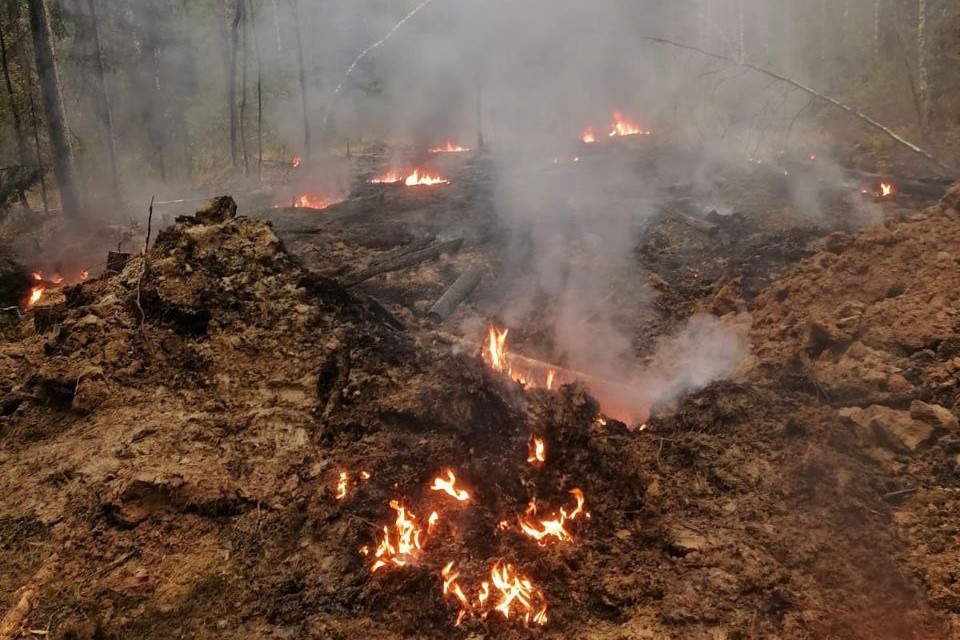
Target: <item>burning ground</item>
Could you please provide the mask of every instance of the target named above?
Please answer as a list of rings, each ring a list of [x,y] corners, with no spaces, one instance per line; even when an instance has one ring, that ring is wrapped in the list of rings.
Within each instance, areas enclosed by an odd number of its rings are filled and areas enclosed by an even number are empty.
[[[677,327],[694,315],[734,325],[751,312],[750,360],[703,389],[692,383],[653,407],[645,428],[611,419],[580,383],[520,385],[492,367],[485,320],[470,333],[471,319],[495,317],[505,295],[499,278],[486,278],[450,329],[438,330],[421,318],[432,300],[472,261],[494,274],[506,270],[500,223],[483,216],[486,176],[482,158],[466,158],[437,169],[449,183],[430,187],[368,183],[387,169],[373,157],[368,170],[344,203],[319,211],[270,210],[273,223],[237,216],[226,199],[163,230],[145,257],[134,256],[120,272],[45,293],[55,320],[35,334],[36,314],[23,318],[20,339],[2,346],[0,588],[11,629],[47,630],[62,638],[277,637],[889,638],[946,638],[956,608],[950,516],[955,512],[955,324],[948,309],[957,289],[948,268],[960,246],[960,218],[953,200],[917,216],[894,209],[880,228],[844,232],[765,216],[775,195],[739,185],[764,203],[727,215],[650,217],[632,253],[636,266],[614,303],[614,320],[648,337],[636,350],[653,371],[678,365]],[[560,368],[571,364],[541,318],[557,317],[557,301],[542,293],[526,315],[514,311],[506,347]],[[425,242],[463,242],[409,269],[357,282],[357,273]],[[572,255],[586,262],[590,248],[577,244]]]

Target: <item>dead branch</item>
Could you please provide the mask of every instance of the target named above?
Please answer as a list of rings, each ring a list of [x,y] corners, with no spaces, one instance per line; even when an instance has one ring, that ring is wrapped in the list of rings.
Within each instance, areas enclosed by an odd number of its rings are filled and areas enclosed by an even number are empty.
[[[439,243],[425,249],[374,265],[347,277],[344,282],[344,286],[349,288],[357,285],[378,275],[410,267],[415,266],[429,259],[435,258],[444,253],[457,251],[463,243],[463,239],[460,238],[446,242]]]
[[[746,62],[740,62],[728,56],[708,51],[695,46],[680,43],[660,37],[647,36],[643,39],[660,44],[664,44],[698,53],[707,57],[723,61],[731,65],[751,70],[784,82],[808,94],[826,102],[857,118],[886,135],[902,146],[919,155],[950,174],[955,174],[956,170],[938,159],[930,153],[905,139],[887,127],[866,115],[832,97],[819,92],[791,78],[765,68]]]

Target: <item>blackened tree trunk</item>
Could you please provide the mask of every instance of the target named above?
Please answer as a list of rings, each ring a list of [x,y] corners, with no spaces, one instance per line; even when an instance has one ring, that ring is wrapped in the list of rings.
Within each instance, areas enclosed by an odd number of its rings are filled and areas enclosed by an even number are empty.
[[[263,143],[263,100],[262,89],[263,67],[260,47],[257,32],[256,16],[252,6],[248,6],[255,53],[257,65],[257,167],[258,177],[262,177]]]
[[[303,117],[304,131],[304,158],[309,159],[311,154],[311,134],[309,120],[306,78],[301,31],[299,5],[299,0],[291,0],[291,4],[293,12],[298,57],[299,73],[299,79]]]
[[[104,57],[99,22],[96,10],[96,0],[88,0],[88,6],[95,49],[94,63],[97,82],[97,98],[98,116],[103,128],[108,149],[111,167],[112,190],[115,201],[120,202],[120,180],[117,150],[110,100],[105,78],[104,65]]]
[[[26,165],[28,161],[28,149],[22,122],[16,100],[9,69],[6,44],[2,29],[0,27],[0,59],[6,91],[8,95],[9,103],[18,149],[18,158],[21,165]],[[22,206],[25,211],[29,211],[29,205],[24,192],[21,188],[18,195]]]
[[[45,0],[28,0],[28,4],[42,103],[49,133],[53,157],[53,165],[63,207],[67,215],[77,218],[83,216],[83,211],[76,180],[73,152],[71,144],[54,50],[50,23]]]
[[[929,112],[929,99],[930,93],[927,54],[927,0],[918,0],[918,9],[917,48],[918,88],[921,117],[921,126],[926,126]]]
[[[239,4],[243,7],[241,22],[242,52],[242,59],[240,111],[239,112],[240,117],[239,124],[240,132],[241,150],[243,162],[244,174],[249,173],[249,163],[247,145],[246,118],[248,92],[249,28],[248,14],[246,4],[246,0],[239,0]]]

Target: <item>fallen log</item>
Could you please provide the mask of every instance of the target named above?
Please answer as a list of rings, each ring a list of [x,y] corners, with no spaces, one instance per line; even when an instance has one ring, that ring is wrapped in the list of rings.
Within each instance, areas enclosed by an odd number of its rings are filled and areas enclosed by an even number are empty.
[[[454,282],[428,312],[426,317],[432,322],[438,324],[443,322],[450,317],[457,308],[470,294],[481,280],[484,271],[480,264],[473,264]]]
[[[712,235],[716,233],[718,229],[718,225],[703,219],[680,212],[672,211],[671,213],[676,219],[690,227],[707,235]]]
[[[353,287],[378,275],[399,270],[417,265],[427,260],[438,257],[444,253],[457,251],[463,243],[463,239],[459,238],[451,241],[439,243],[421,250],[410,253],[369,267],[346,277],[343,282],[344,287]]]

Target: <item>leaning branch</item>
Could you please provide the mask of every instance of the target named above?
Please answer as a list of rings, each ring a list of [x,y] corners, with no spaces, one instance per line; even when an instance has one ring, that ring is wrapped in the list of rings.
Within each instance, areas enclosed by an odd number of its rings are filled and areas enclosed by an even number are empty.
[[[695,52],[708,57],[726,62],[731,65],[752,70],[767,76],[774,78],[832,105],[857,118],[883,133],[902,146],[923,157],[938,167],[952,174],[956,173],[955,169],[944,163],[925,150],[910,142],[877,121],[830,96],[821,93],[793,79],[770,70],[750,63],[738,61],[730,57],[705,50],[695,46],[683,44],[664,38],[648,36],[644,38],[649,41]]]

